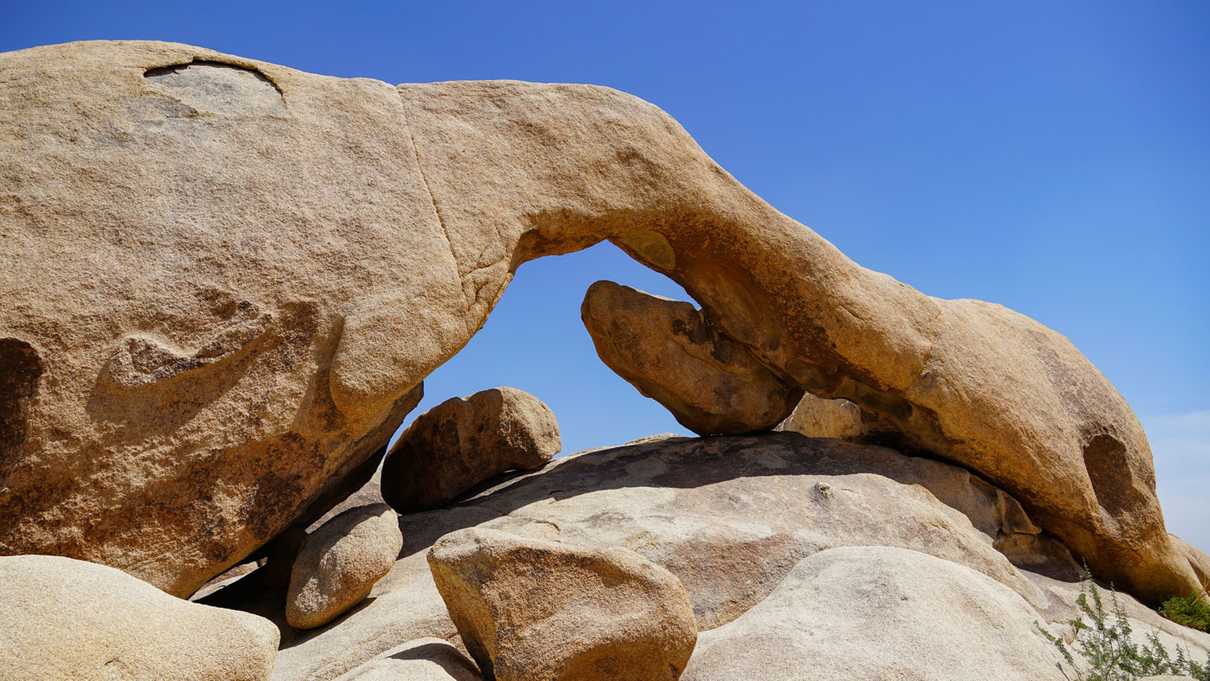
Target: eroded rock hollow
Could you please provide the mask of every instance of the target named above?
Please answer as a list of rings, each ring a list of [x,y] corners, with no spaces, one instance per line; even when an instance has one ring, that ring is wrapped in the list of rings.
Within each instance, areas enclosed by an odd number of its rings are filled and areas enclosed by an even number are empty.
[[[118,566],[175,594],[188,594],[297,520],[343,480],[369,473],[424,376],[457,352],[478,329],[522,262],[610,240],[639,261],[681,283],[716,326],[782,379],[823,398],[845,398],[893,429],[901,444],[969,467],[1016,496],[1035,520],[1104,577],[1148,600],[1194,591],[1198,577],[1163,529],[1149,445],[1134,414],[1112,385],[1061,335],[1003,307],[974,300],[939,300],[853,262],[817,234],[769,206],[710,159],[678,123],[653,105],[609,88],[499,81],[401,85],[319,76],[183,45],[145,42],[89,42],[0,54],[0,361],[6,369],[0,419],[0,553],[55,553]]]

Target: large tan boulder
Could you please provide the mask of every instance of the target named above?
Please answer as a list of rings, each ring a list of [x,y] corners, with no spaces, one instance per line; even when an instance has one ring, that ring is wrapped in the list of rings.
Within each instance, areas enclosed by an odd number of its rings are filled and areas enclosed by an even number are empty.
[[[62,557],[25,555],[0,558],[0,676],[7,681],[163,681],[267,681],[273,668],[279,633],[272,623],[255,615],[196,604],[166,594],[151,585],[112,568]]]
[[[766,368],[745,346],[720,332],[698,309],[688,303],[661,298],[609,281],[598,281],[590,286],[582,302],[581,317],[603,362],[643,393],[665,406],[682,425],[699,434],[735,434],[770,430],[788,416],[804,391]]]
[[[466,398],[451,398],[418,417],[386,456],[380,480],[383,498],[401,513],[431,508],[451,502],[483,482],[508,471],[527,471],[542,468],[562,447],[556,418],[547,405],[528,393],[510,386],[481,391]]]
[[[390,571],[402,547],[402,538],[395,511],[385,504],[378,504],[348,510],[328,521],[308,535],[293,563],[287,595],[285,615],[288,623],[296,629],[310,629],[326,624],[363,600],[369,593],[375,583]]]
[[[437,586],[467,648],[486,677],[500,681],[674,681],[679,678],[694,647],[697,631],[689,596],[674,575],[627,549],[586,547],[529,539],[493,530],[467,529],[444,536],[429,550],[428,559]]]
[[[1026,681],[1055,678],[1058,654],[1034,628],[1041,617],[1021,596],[976,571],[925,554],[897,548],[868,546],[837,548],[817,553],[799,563],[767,598],[734,621],[700,635],[698,647],[683,678],[687,681],[809,681],[910,679],[914,681],[968,681],[975,679]]]
[[[176,595],[187,595],[290,525],[353,470],[369,476],[392,432],[419,398],[418,380],[394,381],[377,348],[387,345],[418,354],[417,379],[460,346],[467,336],[455,265],[421,179],[395,89],[382,83],[315,76],[181,45],[94,41],[0,54],[0,234],[0,374],[20,384],[0,402],[0,553],[54,553],[118,566]],[[388,308],[399,316],[377,319]]]
[[[902,436],[902,444],[960,462],[1018,498],[1042,528],[1056,535],[1099,575],[1151,601],[1197,587],[1196,575],[1168,538],[1157,502],[1151,453],[1138,421],[1118,392],[1064,337],[1026,317],[987,302],[936,299],[852,262],[823,238],[765,203],[718,166],[672,118],[651,104],[608,88],[505,81],[391,85],[366,79],[327,78],[184,45],[124,41],[77,43],[0,54],[0,234],[0,364],[11,387],[0,402],[0,553],[64,553],[126,568],[173,593],[187,593],[236,562],[295,520],[335,475],[375,453],[406,409],[407,391],[469,341],[523,262],[608,241],[682,284],[722,332],[751,351],[761,363],[819,397],[848,399]]]

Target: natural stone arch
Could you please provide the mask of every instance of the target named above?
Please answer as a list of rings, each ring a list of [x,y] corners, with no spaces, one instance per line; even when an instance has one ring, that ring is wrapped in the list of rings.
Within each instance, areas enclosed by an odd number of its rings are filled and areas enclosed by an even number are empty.
[[[1062,539],[1098,573],[1148,600],[1193,589],[1197,578],[1164,533],[1148,445],[1136,418],[1112,386],[1062,336],[1002,307],[976,301],[935,299],[852,262],[823,238],[772,208],[715,164],[674,120],[648,103],[608,88],[499,82],[391,86],[377,81],[321,77],[180,44],[99,41],[0,54],[0,131],[0,170],[9,192],[0,201],[0,248],[0,295],[13,303],[0,310],[0,336],[24,338],[40,351],[44,389],[23,419],[24,444],[8,455],[17,464],[0,484],[0,553],[56,552],[121,566],[175,593],[187,593],[267,541],[370,462],[408,408],[423,377],[456,353],[480,327],[520,263],[610,240],[641,262],[679,282],[717,324],[773,370],[819,396],[848,398],[900,432],[902,443],[964,464],[1015,495],[1043,527]],[[1102,508],[1085,465],[1086,437],[1103,435],[1121,443],[1120,505]],[[233,106],[231,90],[251,89],[265,106]]]
[[[608,239],[641,262],[677,281],[729,335],[750,347],[772,369],[819,396],[847,398],[896,427],[905,446],[928,450],[981,472],[1016,495],[1101,574],[1150,599],[1197,583],[1186,562],[1173,551],[1162,530],[1149,447],[1136,418],[1114,388],[1064,337],[998,305],[966,300],[946,301],[926,296],[887,276],[861,267],[813,232],[770,207],[714,163],[676,122],[651,104],[606,88],[475,82],[399,86],[421,170],[445,231],[455,245],[468,235],[496,234],[509,265],[475,263],[474,295],[468,297],[468,328],[478,328],[518,265],[532,258],[568,252]],[[1116,485],[1131,491],[1103,507],[1085,461],[1086,433],[1099,426],[1120,433]]]

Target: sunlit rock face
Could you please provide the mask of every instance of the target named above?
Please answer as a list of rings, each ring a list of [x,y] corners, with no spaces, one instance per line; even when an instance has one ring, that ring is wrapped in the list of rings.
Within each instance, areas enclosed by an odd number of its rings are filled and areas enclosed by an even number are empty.
[[[766,204],[714,163],[672,118],[647,102],[604,87],[469,81],[395,87],[366,79],[333,79],[178,44],[91,41],[0,55],[0,298],[0,357],[14,386],[0,403],[0,553],[57,553],[118,566],[176,594],[188,593],[291,524],[335,483],[365,469],[410,405],[409,391],[469,340],[524,260],[578,250],[605,239],[682,284],[719,328],[771,370],[820,397],[847,399],[892,428],[901,444],[962,463],[1016,496],[1036,520],[1103,576],[1149,600],[1193,590],[1197,577],[1163,530],[1148,442],[1123,398],[1063,336],[1004,308],[975,300],[938,300],[852,262],[821,237]]]
[[[661,298],[609,281],[597,281],[588,288],[581,307],[582,320],[602,361],[642,392],[665,406],[684,427],[703,435],[736,434],[768,431],[788,416],[803,394],[803,389],[764,366],[746,346],[731,339],[690,303]]]

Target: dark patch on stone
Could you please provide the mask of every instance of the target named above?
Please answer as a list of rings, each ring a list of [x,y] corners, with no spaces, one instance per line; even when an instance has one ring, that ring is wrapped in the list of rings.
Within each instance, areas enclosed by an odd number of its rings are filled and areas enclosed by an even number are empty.
[[[1108,434],[1101,433],[1095,435],[1084,445],[1083,454],[1085,466],[1098,502],[1105,511],[1112,516],[1119,516],[1135,505],[1137,493],[1133,486],[1133,477],[1130,471],[1127,451],[1125,445],[1116,438]]]
[[[15,452],[27,439],[29,405],[36,396],[44,368],[39,353],[28,343],[16,338],[1,338],[0,343],[0,465],[6,453]]]

